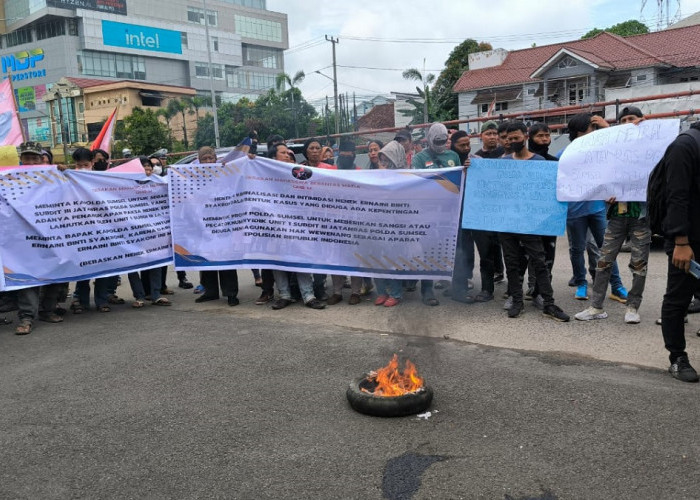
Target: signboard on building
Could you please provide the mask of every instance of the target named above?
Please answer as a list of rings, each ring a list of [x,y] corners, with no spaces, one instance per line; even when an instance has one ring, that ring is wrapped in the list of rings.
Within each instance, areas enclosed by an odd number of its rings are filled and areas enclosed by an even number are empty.
[[[47,6],[52,7],[68,9],[84,9],[116,14],[126,15],[127,13],[126,0],[46,0]]]
[[[7,75],[11,73],[12,77],[12,81],[18,81],[44,77],[46,76],[46,69],[38,69],[36,64],[44,60],[44,54],[43,49],[39,48],[26,51],[21,51],[14,54],[7,55],[0,58],[3,75]]]
[[[102,20],[102,27],[103,41],[104,45],[126,48],[158,52],[182,54],[181,32],[145,26],[114,22],[106,20]]]

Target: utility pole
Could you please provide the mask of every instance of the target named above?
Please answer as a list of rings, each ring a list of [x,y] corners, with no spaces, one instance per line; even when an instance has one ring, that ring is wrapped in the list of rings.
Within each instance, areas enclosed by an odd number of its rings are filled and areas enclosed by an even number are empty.
[[[328,37],[330,36],[326,35],[325,36],[326,41],[330,41],[332,44],[333,73],[334,93],[335,119],[335,133],[339,135],[339,116],[338,99],[337,76],[336,53],[336,46],[339,42],[338,38]]]
[[[214,126],[215,144],[216,148],[220,148],[220,140],[217,107],[214,85],[211,49],[211,44],[209,32],[209,26],[208,15],[206,7],[206,0],[203,0],[203,6],[205,22],[205,32],[207,48],[208,66],[212,104]],[[184,116],[183,121],[184,123]]]

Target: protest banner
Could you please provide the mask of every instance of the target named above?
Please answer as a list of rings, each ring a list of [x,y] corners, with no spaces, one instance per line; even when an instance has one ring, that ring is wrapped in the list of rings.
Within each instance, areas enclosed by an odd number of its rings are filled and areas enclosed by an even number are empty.
[[[557,162],[536,160],[524,161],[497,159],[485,159],[473,158],[468,171],[465,190],[462,227],[468,229],[527,234],[558,236],[564,234],[566,225],[567,204],[558,202],[556,196]]]
[[[11,290],[46,284],[81,280],[162,266],[172,261],[172,252],[169,223],[167,182],[161,177],[147,177],[143,174],[115,174],[106,172],[73,171],[59,172],[55,167],[37,166],[0,172],[0,262],[4,269],[2,289]]]
[[[600,129],[574,140],[563,152],[560,159],[557,180],[557,199],[561,201],[574,201],[607,200],[614,196],[619,201],[646,201],[646,191],[650,172],[662,157],[667,147],[679,134],[679,119],[669,119],[667,120],[644,120],[637,125],[628,124]]]
[[[261,158],[251,159],[246,157],[225,165],[171,165],[170,172],[171,215],[176,270],[197,270],[255,268],[392,278],[438,279],[451,277],[454,261],[460,204],[461,169],[412,170],[329,170],[284,163]]]

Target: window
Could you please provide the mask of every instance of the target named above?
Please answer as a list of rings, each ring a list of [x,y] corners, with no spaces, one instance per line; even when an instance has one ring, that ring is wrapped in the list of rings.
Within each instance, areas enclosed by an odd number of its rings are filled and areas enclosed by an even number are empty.
[[[275,74],[269,73],[265,73],[247,70],[240,68],[226,67],[226,81],[227,87],[251,90],[267,90],[275,87],[276,78]]]
[[[181,43],[184,48],[188,47],[188,36],[186,32],[181,32]]]
[[[235,15],[235,31],[243,37],[275,42],[282,42],[282,30],[281,23],[273,21],[245,16]]]
[[[203,25],[205,24],[205,13],[204,9],[197,8],[193,7],[188,7],[188,21],[191,22]],[[206,10],[208,24],[211,26],[218,26],[218,12],[216,11]]]
[[[494,112],[497,111],[504,111],[508,109],[508,102],[497,102],[494,108]],[[488,113],[490,103],[483,103],[481,106],[481,112],[485,114]]]
[[[91,51],[84,51],[78,58],[78,65],[80,70],[83,75],[142,80],[146,80],[145,59],[140,56]]]
[[[528,88],[527,91],[527,95],[534,95],[536,93],[537,89],[533,88]]]
[[[218,37],[212,37],[210,38],[212,45],[212,51],[215,52],[219,52],[219,42]]]
[[[197,62],[195,65],[195,76],[199,78],[209,78],[209,66],[207,63],[203,63]],[[212,71],[212,75],[214,79],[224,80],[224,69],[223,65],[219,64],[211,64]]]
[[[78,36],[78,23],[76,18],[71,18],[67,19],[68,30],[68,34],[71,36]]]
[[[260,47],[243,44],[243,65],[274,69],[278,69],[282,67],[282,50],[263,47]]]
[[[33,41],[32,37],[31,30],[27,28],[23,28],[14,31],[5,35],[7,47],[11,47],[27,43],[31,43]]]
[[[647,79],[647,75],[645,74],[640,74],[642,75],[637,75],[636,80],[639,81],[645,81]]]
[[[566,56],[559,62],[557,66],[559,69],[563,69],[578,66],[579,63],[573,58],[569,56]]]
[[[266,0],[221,0],[225,3],[228,3],[256,9],[266,10]]]
[[[62,36],[66,34],[65,25],[63,19],[58,19],[50,22],[40,24],[36,26],[36,36],[37,40],[42,40],[55,37]]]

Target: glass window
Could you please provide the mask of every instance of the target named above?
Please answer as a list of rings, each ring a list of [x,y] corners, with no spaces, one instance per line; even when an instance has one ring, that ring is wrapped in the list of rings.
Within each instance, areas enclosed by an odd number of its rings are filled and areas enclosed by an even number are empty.
[[[145,61],[144,57],[124,54],[118,54],[89,51],[85,51],[79,56],[79,68],[83,75],[142,80],[146,80]]]
[[[275,87],[276,78],[275,74],[252,71],[240,68],[226,67],[226,77],[227,87],[251,90],[267,90]]]
[[[273,21],[245,16],[235,15],[235,31],[243,37],[256,39],[275,42],[282,42],[282,28],[281,23]]]
[[[71,36],[78,36],[78,24],[77,19],[73,18],[69,18],[67,21],[68,27],[68,34]]]
[[[266,8],[266,0],[221,0],[225,3],[233,4],[251,8],[265,10]]]
[[[11,47],[27,43],[33,42],[31,30],[28,28],[23,28],[14,31],[5,35],[6,43],[7,47]]]
[[[557,66],[561,69],[578,66],[578,61],[569,56],[566,56],[559,62]]]
[[[205,11],[202,9],[188,6],[188,21],[191,22],[203,25],[205,24]],[[210,26],[218,26],[218,11],[206,10],[207,20]]]
[[[52,21],[40,24],[36,26],[36,36],[37,40],[42,40],[59,36],[62,36],[66,34],[64,19],[57,19]]]
[[[188,36],[186,32],[181,32],[181,43],[183,47],[188,47]]]
[[[219,52],[219,42],[218,37],[211,37],[212,49],[212,51],[217,52]]]
[[[243,44],[243,65],[248,66],[253,66],[274,69],[278,69],[282,67],[282,50],[270,48],[253,46]]]
[[[197,62],[195,65],[195,76],[201,78],[209,78],[209,64],[201,62]],[[212,75],[214,79],[224,80],[224,66],[220,64],[211,64],[212,71]]]

